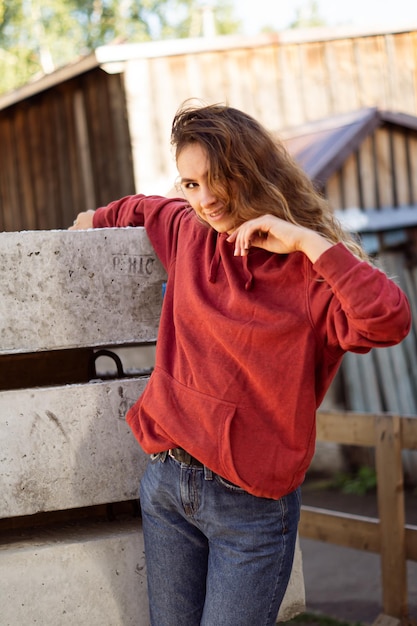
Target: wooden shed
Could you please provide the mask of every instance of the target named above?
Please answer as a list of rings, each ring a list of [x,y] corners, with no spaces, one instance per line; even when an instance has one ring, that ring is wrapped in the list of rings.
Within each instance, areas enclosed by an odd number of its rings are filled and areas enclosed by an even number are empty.
[[[365,108],[348,114],[342,114],[279,133],[288,148],[318,187],[328,198],[338,217],[352,233],[358,233],[369,253],[377,256],[379,264],[397,281],[407,294],[412,308],[413,326],[409,335],[400,345],[385,349],[375,349],[366,355],[346,354],[338,378],[341,391],[339,398],[346,408],[357,411],[374,413],[383,412],[406,415],[417,415],[417,248],[417,116],[369,108]],[[417,454],[406,450],[403,454],[406,478],[415,485],[417,473]],[[363,463],[363,454],[356,456]]]
[[[163,193],[172,186],[176,171],[169,145],[171,119],[178,107],[186,98],[195,97],[208,102],[226,102],[255,116],[271,130],[275,131],[365,107],[374,107],[415,115],[417,111],[417,23],[393,30],[345,28],[295,30],[255,37],[223,37],[175,40],[140,44],[128,44],[98,48],[95,53],[0,98],[0,230],[67,228],[77,212],[102,205],[117,197],[137,191]]]

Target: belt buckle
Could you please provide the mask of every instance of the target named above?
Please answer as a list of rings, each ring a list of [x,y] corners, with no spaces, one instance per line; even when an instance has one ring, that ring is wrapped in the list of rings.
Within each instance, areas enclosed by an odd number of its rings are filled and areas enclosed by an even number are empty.
[[[193,457],[188,452],[181,448],[173,448],[168,451],[169,456],[177,461],[185,464],[192,467],[202,467],[203,465],[202,463]]]

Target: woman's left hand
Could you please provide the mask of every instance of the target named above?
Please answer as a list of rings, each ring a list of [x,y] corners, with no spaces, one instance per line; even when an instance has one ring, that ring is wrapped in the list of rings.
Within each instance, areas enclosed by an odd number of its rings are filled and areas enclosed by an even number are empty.
[[[258,247],[279,254],[286,254],[301,250],[314,262],[320,254],[332,246],[330,242],[317,232],[301,226],[294,224],[272,215],[267,214],[243,223],[228,237],[228,241],[235,244],[235,256],[246,256],[251,247]]]

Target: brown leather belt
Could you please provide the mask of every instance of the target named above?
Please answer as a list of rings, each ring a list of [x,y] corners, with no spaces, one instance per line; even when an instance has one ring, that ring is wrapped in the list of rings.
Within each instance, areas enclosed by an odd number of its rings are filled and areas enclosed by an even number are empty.
[[[173,448],[168,451],[168,455],[180,462],[193,467],[197,467],[201,468],[205,466],[199,460],[192,456],[182,448]]]

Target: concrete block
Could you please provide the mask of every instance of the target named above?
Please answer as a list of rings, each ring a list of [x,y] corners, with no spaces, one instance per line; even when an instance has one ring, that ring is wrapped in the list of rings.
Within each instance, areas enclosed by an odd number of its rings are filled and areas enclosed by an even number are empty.
[[[139,519],[125,523],[97,524],[88,529],[77,527],[63,531],[44,531],[33,538],[0,545],[0,595],[2,602],[0,613],[0,626],[28,626],[32,624],[43,626],[149,626],[148,606],[143,541]]]
[[[127,410],[143,392],[147,379],[137,378],[78,385],[28,389],[0,392],[0,514],[0,518],[27,515],[43,511],[60,510],[137,498],[139,482],[146,464],[146,456],[134,438],[125,420]]]
[[[290,620],[296,616],[306,611],[305,596],[305,591],[302,558],[302,555],[299,542],[299,538],[297,535],[297,540],[292,571],[288,587],[278,615],[277,622],[285,622]]]
[[[165,273],[143,228],[124,228],[81,231],[33,231],[0,233],[0,293],[0,334],[1,338],[0,353],[33,352],[65,348],[124,344],[151,341],[156,338],[162,301],[162,284],[165,279]]]
[[[46,626],[149,626],[146,574],[142,533],[138,520],[94,525],[87,528],[77,527],[56,531],[40,531],[36,537],[10,541],[0,546],[0,590],[2,601],[2,609],[0,613],[0,626],[17,626],[35,624]],[[300,548],[297,544],[294,566],[289,587],[278,617],[278,622],[287,621],[305,610],[304,582],[302,573]]]

